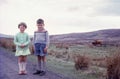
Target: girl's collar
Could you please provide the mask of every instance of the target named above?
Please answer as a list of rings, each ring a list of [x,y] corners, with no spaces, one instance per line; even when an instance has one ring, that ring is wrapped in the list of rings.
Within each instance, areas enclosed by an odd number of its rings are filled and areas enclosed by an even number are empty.
[[[20,32],[18,33],[24,34],[26,32]]]

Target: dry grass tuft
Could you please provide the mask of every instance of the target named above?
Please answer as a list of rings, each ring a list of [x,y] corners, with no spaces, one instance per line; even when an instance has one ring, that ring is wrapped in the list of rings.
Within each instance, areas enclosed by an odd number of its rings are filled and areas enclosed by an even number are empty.
[[[107,79],[120,79],[120,52],[116,52],[118,53],[114,53],[111,57],[107,57]]]
[[[16,47],[13,42],[13,39],[11,38],[0,38],[0,46],[10,50],[11,51],[15,52],[16,51]]]
[[[90,59],[88,57],[79,55],[77,55],[74,57],[75,69],[78,70],[83,70],[88,68],[90,63]]]

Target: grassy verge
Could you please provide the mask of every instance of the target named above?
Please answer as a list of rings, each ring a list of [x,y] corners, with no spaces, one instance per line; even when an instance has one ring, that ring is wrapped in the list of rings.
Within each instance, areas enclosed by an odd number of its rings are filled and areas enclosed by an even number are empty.
[[[102,72],[106,70],[104,68],[100,68],[96,66],[90,66],[89,69],[85,70],[82,70],[76,71],[74,67],[74,63],[72,62],[68,62],[60,60],[62,59],[57,59],[49,56],[47,57],[48,59],[48,64],[49,68],[48,66],[49,69],[58,73],[61,73],[65,75],[66,76],[68,76],[72,79],[100,79],[101,75],[103,75],[103,73]],[[102,78],[104,79],[103,76]]]
[[[75,70],[74,66],[74,62],[72,61],[65,61],[61,58],[56,58],[56,55],[61,54],[60,56],[70,54],[75,55],[73,54],[78,54],[85,55],[83,54],[90,56],[92,58],[99,58],[104,57],[110,55],[115,52],[118,51],[120,51],[120,47],[109,46],[107,47],[91,47],[80,45],[76,46],[74,46],[68,47],[70,48],[66,50],[65,48],[57,48],[54,46],[50,46],[49,51],[49,52],[54,53],[56,53],[52,55],[48,55],[47,58],[47,65],[49,70],[54,72],[62,74],[62,75],[70,77],[72,79],[105,79],[104,74],[105,71],[106,73],[106,68],[93,65],[92,65],[86,70],[78,70],[80,71]],[[28,55],[28,60],[32,61],[34,63],[38,62],[36,61],[36,57],[32,55],[30,55],[29,57]],[[64,52],[68,51],[67,52],[67,53]]]

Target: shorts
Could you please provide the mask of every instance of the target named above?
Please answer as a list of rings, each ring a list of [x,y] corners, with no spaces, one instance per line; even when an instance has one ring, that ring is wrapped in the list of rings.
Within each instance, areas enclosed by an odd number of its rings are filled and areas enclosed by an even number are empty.
[[[46,44],[36,43],[34,45],[35,49],[35,53],[34,54],[38,56],[38,55],[41,56],[46,56],[47,54],[48,53],[44,51],[44,49],[46,46]]]

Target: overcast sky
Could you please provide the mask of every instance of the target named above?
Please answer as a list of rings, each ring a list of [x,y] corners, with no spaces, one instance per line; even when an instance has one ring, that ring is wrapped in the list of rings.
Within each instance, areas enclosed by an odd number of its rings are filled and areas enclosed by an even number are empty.
[[[120,29],[120,0],[0,0],[0,33],[12,35],[13,35],[20,31],[19,30],[17,27],[17,25],[21,22],[25,22],[28,26],[28,28],[26,30],[27,33],[31,35],[33,35],[34,31],[37,29],[36,26],[36,20],[39,18],[41,18],[45,20],[45,27],[49,32],[51,34],[60,34],[67,33],[82,32],[86,32],[104,29]]]

